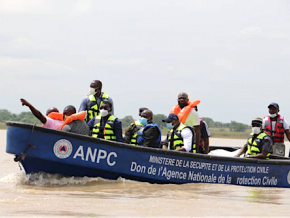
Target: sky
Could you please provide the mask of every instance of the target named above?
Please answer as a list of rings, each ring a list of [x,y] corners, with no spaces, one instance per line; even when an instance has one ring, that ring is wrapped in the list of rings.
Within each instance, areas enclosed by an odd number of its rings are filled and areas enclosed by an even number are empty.
[[[290,72],[290,1],[285,0],[137,0],[10,0],[0,0],[0,73],[1,77],[0,96],[0,109],[6,109],[15,114],[30,110],[26,107],[22,106],[19,99],[24,98],[44,113],[49,108],[55,105],[61,112],[66,105],[73,105],[78,109],[82,100],[89,92],[89,87],[92,80],[102,80],[104,90],[114,101],[115,115],[120,118],[130,115],[137,119],[139,107],[148,107],[156,114],[168,114],[172,106],[177,103],[177,97],[180,92],[188,93],[190,100],[200,99],[199,111],[200,117],[209,117],[216,121],[227,122],[234,121],[250,124],[252,117],[265,117],[268,113],[268,105],[272,102],[279,102],[281,114],[290,120],[289,76]]]

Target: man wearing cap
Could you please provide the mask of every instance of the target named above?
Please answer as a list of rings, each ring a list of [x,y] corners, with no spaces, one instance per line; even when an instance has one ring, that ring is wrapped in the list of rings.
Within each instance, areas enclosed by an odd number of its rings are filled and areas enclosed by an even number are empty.
[[[160,148],[161,136],[161,131],[157,124],[152,122],[153,118],[153,113],[152,111],[147,109],[142,112],[140,117],[139,120],[143,127],[142,127],[138,133],[137,140],[137,144],[141,146],[148,147],[156,148]]]
[[[188,126],[187,126],[179,121],[179,119],[177,115],[173,113],[170,113],[167,118],[162,120],[162,121],[167,123],[166,124],[167,128],[170,129],[170,130],[167,135],[166,141],[163,145],[163,149],[173,150],[189,152],[192,150],[194,154],[195,152],[196,154],[196,147],[194,143],[194,131]]]
[[[200,141],[200,124],[199,115],[197,111],[195,111],[194,107],[200,103],[200,100],[190,101],[187,93],[181,92],[178,96],[177,102],[179,102],[171,109],[170,113],[173,113],[179,116],[179,121],[187,126],[193,127],[195,131],[195,141],[198,142]]]
[[[273,102],[274,103],[269,104],[268,109],[269,107],[269,115],[264,118],[263,121],[263,125],[262,127],[264,131],[270,135],[273,141],[273,143],[284,143],[284,135],[286,134],[287,139],[290,141],[290,134],[289,127],[288,123],[282,115],[278,114],[279,112],[279,106],[277,103]]]
[[[245,157],[251,158],[268,159],[269,159],[271,149],[273,144],[271,139],[269,135],[262,130],[262,122],[263,122],[262,118],[252,118],[252,132],[249,137],[247,142],[244,146],[236,156],[238,158],[241,154],[246,153]]]
[[[126,128],[124,136],[124,142],[127,143],[134,145],[137,145],[137,140],[138,132],[142,127],[143,126],[139,120],[139,119],[130,124],[130,126]],[[145,110],[148,110],[148,108],[142,107],[143,108],[139,108],[139,117],[141,117],[141,113]]]

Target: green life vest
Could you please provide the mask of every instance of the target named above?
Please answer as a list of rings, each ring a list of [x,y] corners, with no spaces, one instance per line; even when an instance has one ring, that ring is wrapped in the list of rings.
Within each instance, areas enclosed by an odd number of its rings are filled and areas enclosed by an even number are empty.
[[[253,138],[254,134],[255,133],[251,133],[249,139],[248,138],[247,149],[247,153],[250,155],[254,155],[261,154],[262,152],[262,142],[267,135],[268,137],[268,134],[264,132],[260,132],[255,139]],[[268,153],[266,159],[269,159],[270,153]]]
[[[180,124],[176,130],[171,129],[168,134],[167,140],[168,142],[168,148],[171,150],[176,150],[184,146],[183,139],[181,135],[181,131],[186,128],[190,128],[189,127],[181,123]],[[196,145],[194,143],[194,136],[192,139],[192,152],[195,153],[196,153]],[[173,134],[173,139],[171,138],[172,136]]]
[[[113,115],[111,115],[108,119],[103,130],[103,135],[104,139],[109,140],[116,141],[116,136],[113,128],[114,124],[114,121],[118,118]],[[92,130],[92,137],[99,138],[102,134],[100,133],[101,127],[101,118],[103,118],[99,115],[100,116],[95,117],[95,121],[94,126]]]
[[[137,127],[135,131],[133,132],[132,133],[132,137],[130,143],[132,145],[137,145],[137,140],[138,132],[142,127],[143,126],[138,119],[137,121],[135,121],[133,125],[135,125]]]
[[[87,122],[88,122],[94,117],[100,115],[100,112],[99,107],[101,107],[102,104],[104,100],[108,100],[109,98],[108,94],[102,93],[100,105],[98,106],[97,101],[94,95],[92,94],[88,96],[88,99],[90,102],[91,107],[88,109],[87,114]]]

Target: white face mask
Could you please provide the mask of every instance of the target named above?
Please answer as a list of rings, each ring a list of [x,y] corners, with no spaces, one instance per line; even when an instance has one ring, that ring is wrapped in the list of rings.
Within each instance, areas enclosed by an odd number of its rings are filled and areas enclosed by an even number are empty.
[[[107,116],[109,112],[107,111],[109,110],[101,109],[100,112],[101,117],[103,117]]]
[[[94,95],[95,93],[96,95],[95,89],[90,87],[89,92],[89,93]]]
[[[257,134],[261,132],[261,131],[260,127],[252,127],[252,132],[255,134]]]
[[[277,116],[276,112],[275,114],[270,114],[268,115],[272,118],[275,118]]]

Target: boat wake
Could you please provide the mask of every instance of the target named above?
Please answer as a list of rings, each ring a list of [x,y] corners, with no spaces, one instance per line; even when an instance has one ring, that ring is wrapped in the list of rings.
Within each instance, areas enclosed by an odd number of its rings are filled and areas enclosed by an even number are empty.
[[[3,183],[7,183],[17,185],[15,186],[22,185],[29,185],[41,187],[62,186],[78,186],[102,184],[115,183],[121,183],[125,181],[125,179],[121,178],[117,180],[109,180],[98,177],[97,178],[85,177],[69,177],[58,174],[41,173],[29,174],[27,175],[23,172],[19,172],[21,173],[16,173],[10,174],[2,178],[0,178],[0,182]]]

